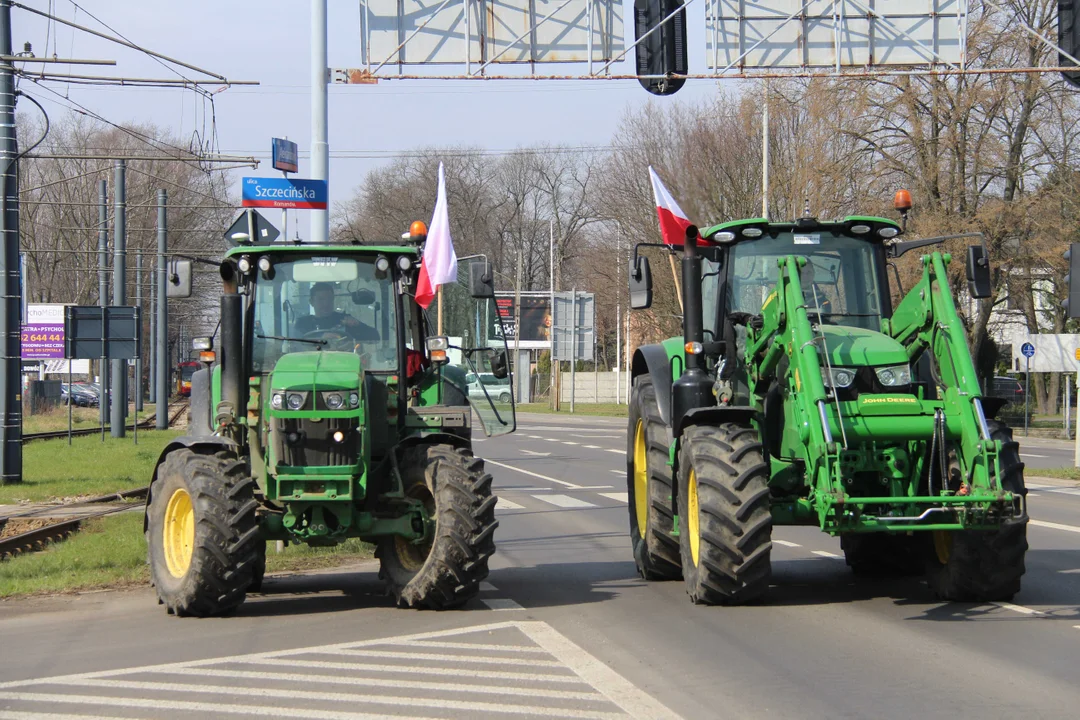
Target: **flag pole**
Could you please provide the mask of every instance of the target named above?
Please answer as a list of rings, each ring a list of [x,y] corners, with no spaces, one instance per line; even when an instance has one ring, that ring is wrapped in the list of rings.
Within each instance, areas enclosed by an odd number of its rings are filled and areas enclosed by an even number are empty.
[[[680,308],[680,312],[685,312],[683,306],[683,299],[679,275],[676,265],[674,256],[674,252],[669,252],[669,257],[670,265],[674,280],[676,291],[676,296],[678,300]]]
[[[437,290],[437,334],[441,336],[443,333],[443,288],[441,284]]]

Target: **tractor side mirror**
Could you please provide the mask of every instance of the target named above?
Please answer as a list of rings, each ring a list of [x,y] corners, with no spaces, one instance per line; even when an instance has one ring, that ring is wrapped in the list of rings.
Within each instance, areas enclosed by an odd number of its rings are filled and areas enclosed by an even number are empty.
[[[493,274],[491,266],[487,260],[481,262],[477,262],[470,264],[470,293],[472,298],[477,299],[483,299],[494,298],[494,291]]]
[[[167,298],[189,298],[192,294],[192,260],[178,259],[172,262],[169,271],[167,281]]]
[[[631,260],[629,275],[630,306],[634,309],[648,309],[652,303],[652,286],[651,271],[648,258],[641,255]]]
[[[508,359],[505,351],[500,351],[493,355],[490,362],[491,371],[495,378],[499,379],[503,379],[507,378],[509,374],[508,369]]]
[[[354,304],[359,305],[370,305],[374,304],[376,300],[376,296],[374,291],[369,289],[360,289],[351,293],[351,298]]]
[[[992,291],[990,267],[985,248],[980,245],[972,245],[967,248],[966,271],[969,295],[973,298],[982,299],[991,297]]]

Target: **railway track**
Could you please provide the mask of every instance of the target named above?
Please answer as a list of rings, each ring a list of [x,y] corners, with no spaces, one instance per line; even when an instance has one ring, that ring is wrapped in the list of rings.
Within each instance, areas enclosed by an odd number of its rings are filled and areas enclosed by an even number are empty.
[[[95,497],[76,503],[33,508],[0,517],[0,532],[12,519],[24,522],[36,519],[49,520],[55,519],[58,511],[68,514],[76,513],[75,517],[64,518],[5,538],[0,538],[0,560],[43,549],[50,543],[61,541],[80,529],[82,523],[88,520],[130,510],[139,506],[139,502],[130,502],[99,509],[95,507],[105,503],[121,502],[145,498],[148,486],[123,492]]]
[[[52,439],[60,439],[68,437],[68,430],[24,434],[22,438],[23,443]],[[189,400],[186,399],[172,403],[168,406],[169,418],[169,427],[173,426],[187,409],[189,404]],[[100,434],[103,430],[99,427],[74,429],[70,432],[72,437],[86,436]],[[141,421],[138,426],[140,430],[146,430],[153,429],[156,418],[156,412]],[[135,424],[130,424],[126,426],[128,430],[135,430]],[[107,424],[106,431],[110,428]]]

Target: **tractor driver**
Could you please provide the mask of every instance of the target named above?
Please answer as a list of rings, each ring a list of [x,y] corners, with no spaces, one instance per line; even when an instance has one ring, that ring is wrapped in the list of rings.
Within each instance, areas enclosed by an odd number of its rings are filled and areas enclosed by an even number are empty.
[[[806,263],[800,270],[800,282],[808,312],[817,312],[819,308],[821,313],[831,313],[831,302],[815,280],[815,267],[812,259],[808,258]]]
[[[304,337],[322,330],[343,329],[348,337],[357,342],[376,342],[380,339],[377,331],[372,327],[347,314],[335,309],[335,301],[334,284],[327,282],[318,282],[313,285],[309,294],[309,300],[315,314],[298,318],[294,324],[294,330],[299,336]]]

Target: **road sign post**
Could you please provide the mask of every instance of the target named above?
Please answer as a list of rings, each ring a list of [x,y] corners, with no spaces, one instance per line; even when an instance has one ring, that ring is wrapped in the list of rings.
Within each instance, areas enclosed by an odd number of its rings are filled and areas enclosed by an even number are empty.
[[[1030,363],[1031,359],[1035,354],[1035,347],[1029,342],[1022,344],[1021,351],[1025,358],[1025,436],[1028,436],[1029,432],[1030,404]]]

